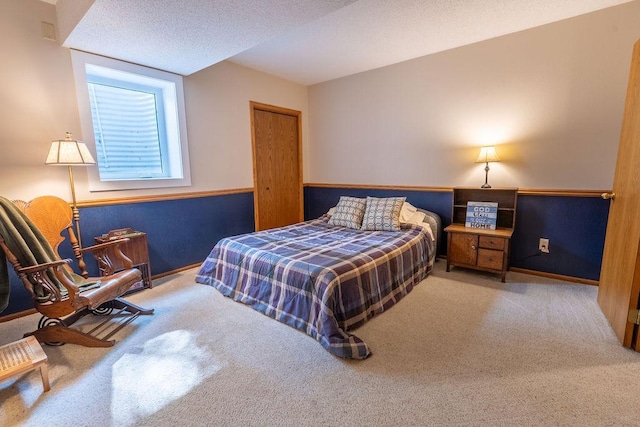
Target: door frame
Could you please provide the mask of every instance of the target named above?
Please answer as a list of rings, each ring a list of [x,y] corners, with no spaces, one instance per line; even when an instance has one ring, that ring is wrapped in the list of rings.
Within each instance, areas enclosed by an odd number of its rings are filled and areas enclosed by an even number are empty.
[[[303,175],[302,133],[302,128],[301,111],[294,110],[282,107],[261,103],[254,101],[250,101],[251,142],[252,146],[253,189],[254,197],[254,214],[255,230],[260,230],[259,217],[260,202],[258,194],[258,174],[256,160],[256,144],[255,117],[254,112],[257,110],[286,115],[295,117],[297,121],[298,135],[297,134],[298,148],[298,167],[299,203],[298,221],[304,221]]]

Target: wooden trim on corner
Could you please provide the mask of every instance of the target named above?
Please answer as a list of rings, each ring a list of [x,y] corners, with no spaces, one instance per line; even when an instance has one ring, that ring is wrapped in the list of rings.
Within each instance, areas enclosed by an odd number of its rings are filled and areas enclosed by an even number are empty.
[[[233,194],[250,193],[255,190],[252,188],[240,188],[236,189],[220,190],[197,192],[179,193],[158,195],[129,197],[97,200],[81,201],[77,203],[78,207],[96,207],[110,205],[128,204],[150,202],[176,200],[183,199],[207,197],[226,195]]]
[[[338,184],[316,183],[305,183],[304,186],[307,187],[330,188],[342,188],[365,189],[373,189],[396,190],[421,191],[442,192],[450,192],[454,189],[450,187],[438,187],[416,186],[394,185],[369,185],[347,184]]]
[[[518,189],[518,195],[525,195],[548,196],[578,197],[589,197],[600,198],[603,193],[607,193],[613,190],[566,190],[540,189]]]
[[[533,270],[515,267],[509,267],[509,271],[527,274],[570,282],[584,284],[594,286],[598,286],[599,282],[598,281],[570,276],[560,275],[561,274],[550,273]]]
[[[254,188],[239,188],[235,189],[219,190],[196,192],[178,193],[158,195],[128,197],[94,200],[80,201],[76,204],[81,208],[125,204],[175,200],[205,197],[210,197],[234,194],[250,193],[254,193]],[[452,192],[454,187],[405,186],[407,185],[369,185],[347,184],[303,183],[303,187],[333,188],[370,189],[419,191],[436,192]],[[552,196],[575,197],[601,197],[602,193],[611,192],[611,190],[564,190],[542,189],[518,189],[518,195]]]
[[[32,308],[27,310],[15,313],[0,317],[0,323],[6,322],[22,317],[37,313],[36,309]]]
[[[303,187],[332,188],[368,189],[399,190],[437,192],[452,192],[454,187],[441,187],[419,186],[393,185],[369,185],[347,184],[310,183],[305,183]],[[552,196],[573,197],[590,197],[599,198],[604,193],[610,192],[613,190],[582,190],[560,189],[527,189],[517,188],[518,195]]]

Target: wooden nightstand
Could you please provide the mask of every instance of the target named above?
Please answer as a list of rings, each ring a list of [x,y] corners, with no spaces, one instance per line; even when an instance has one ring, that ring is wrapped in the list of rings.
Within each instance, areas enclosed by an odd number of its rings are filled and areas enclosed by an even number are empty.
[[[448,236],[447,263],[447,273],[451,266],[457,266],[499,273],[503,283],[508,269],[510,244],[514,229],[517,199],[517,189],[487,189],[455,188],[453,198],[452,224],[444,229]],[[494,230],[465,227],[467,205],[468,201],[490,202],[498,203],[497,226]]]
[[[121,250],[133,262],[133,266],[137,268],[141,271],[143,280],[132,287],[131,290],[138,290],[144,288],[152,288],[151,274],[146,233],[133,230],[129,228],[112,230],[107,233],[95,238],[95,243],[103,243],[127,237],[129,241],[119,246]],[[114,271],[119,271],[124,269],[123,263],[110,252],[109,257],[113,261]]]

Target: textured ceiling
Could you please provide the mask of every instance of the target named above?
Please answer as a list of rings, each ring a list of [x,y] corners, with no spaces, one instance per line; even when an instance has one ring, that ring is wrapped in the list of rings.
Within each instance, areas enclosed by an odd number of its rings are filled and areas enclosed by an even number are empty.
[[[95,0],[73,28],[64,42],[65,46],[187,75],[226,59],[302,84],[309,85],[380,67],[526,29],[624,3],[629,0],[324,0]],[[58,20],[64,20],[63,0],[58,0]]]

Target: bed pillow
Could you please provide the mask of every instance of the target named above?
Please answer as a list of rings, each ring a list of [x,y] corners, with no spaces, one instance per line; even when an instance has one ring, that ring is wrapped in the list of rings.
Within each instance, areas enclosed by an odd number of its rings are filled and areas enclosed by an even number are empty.
[[[402,206],[400,213],[400,218],[399,216],[400,223],[407,223],[409,222],[409,218],[415,214],[417,210],[417,208],[405,201]]]
[[[400,218],[400,223],[419,225],[423,222],[424,222],[426,215],[424,212],[419,212],[417,211],[409,217],[406,221],[402,221],[402,218]]]
[[[371,197],[367,197],[366,202],[366,206],[361,229],[371,231],[400,231],[400,226],[399,216],[402,206],[405,201],[406,197],[377,198]]]
[[[334,210],[328,222],[331,225],[342,226],[355,229],[360,229],[365,209],[366,201],[365,199],[346,196],[341,196],[339,201]]]
[[[424,229],[424,231],[428,234],[432,241],[435,241],[435,237],[433,233],[432,223],[434,220],[423,212],[418,211],[412,215],[406,223],[411,224],[417,225]]]
[[[439,227],[438,221],[431,215],[426,215],[423,221],[424,223],[428,224],[431,231],[431,233],[434,239],[435,240]]]

